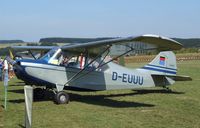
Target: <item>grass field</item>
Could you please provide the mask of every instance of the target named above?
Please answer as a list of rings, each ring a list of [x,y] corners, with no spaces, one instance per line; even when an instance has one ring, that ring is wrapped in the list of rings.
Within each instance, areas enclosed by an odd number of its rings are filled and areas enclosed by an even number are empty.
[[[57,127],[70,128],[199,128],[200,126],[200,60],[198,61],[194,61],[178,62],[179,74],[184,74],[192,77],[194,81],[182,82],[178,82],[170,87],[174,92],[167,92],[161,88],[155,88],[135,90],[116,90],[110,91],[86,92],[66,91],[70,93],[71,102],[67,105],[57,105],[52,102],[51,98],[47,98],[43,101],[35,101],[33,105],[33,128],[53,128]],[[23,83],[16,79],[12,79],[10,83],[8,95],[9,102],[8,103],[8,110],[3,112],[1,107],[0,109],[0,127],[11,128],[20,128],[24,127],[24,104]],[[1,81],[0,86],[0,105],[3,105],[3,86]],[[138,67],[142,64],[128,64],[127,67]]]

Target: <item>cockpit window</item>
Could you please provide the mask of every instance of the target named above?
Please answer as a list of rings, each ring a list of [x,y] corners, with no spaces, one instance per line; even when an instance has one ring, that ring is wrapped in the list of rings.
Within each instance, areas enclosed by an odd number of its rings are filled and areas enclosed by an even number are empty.
[[[56,52],[57,52],[58,48],[54,48],[56,49],[53,49],[46,53],[41,59],[41,60],[45,60],[47,63],[50,59],[50,57],[51,59]]]

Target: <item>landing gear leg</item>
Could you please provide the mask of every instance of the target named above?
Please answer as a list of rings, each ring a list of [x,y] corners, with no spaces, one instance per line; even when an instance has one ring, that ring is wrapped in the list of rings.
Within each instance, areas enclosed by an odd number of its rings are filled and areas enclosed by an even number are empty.
[[[54,91],[55,95],[55,103],[60,104],[65,104],[69,102],[69,95],[65,92],[63,91],[64,85],[56,84],[56,86],[57,92]]]

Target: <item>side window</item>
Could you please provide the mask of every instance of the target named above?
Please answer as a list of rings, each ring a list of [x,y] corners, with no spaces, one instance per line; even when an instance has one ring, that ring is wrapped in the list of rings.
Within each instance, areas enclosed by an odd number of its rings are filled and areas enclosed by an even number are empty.
[[[60,64],[63,58],[62,51],[60,48],[55,48],[51,50],[42,57],[41,60],[43,60],[48,63],[58,65]]]
[[[53,49],[51,50],[42,57],[41,60],[45,60],[47,63],[55,53],[56,51],[57,50]]]
[[[60,63],[63,58],[62,53],[62,52],[61,52],[57,54],[55,58],[56,59],[57,59]]]
[[[61,65],[60,64],[63,60],[63,56],[61,51],[59,51],[59,53],[58,51],[50,61],[49,63],[57,65]]]
[[[65,65],[69,67],[79,68],[80,66],[77,59],[79,58],[75,56],[71,56],[73,57],[68,58],[67,63]]]

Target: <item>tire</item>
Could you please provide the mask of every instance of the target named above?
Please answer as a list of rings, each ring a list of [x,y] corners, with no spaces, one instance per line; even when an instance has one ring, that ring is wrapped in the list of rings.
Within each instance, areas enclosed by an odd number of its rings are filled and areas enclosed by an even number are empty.
[[[45,94],[45,90],[41,88],[35,88],[34,91],[34,100],[39,100],[44,99]]]
[[[69,101],[69,96],[66,92],[62,91],[60,92],[58,92],[55,96],[55,102],[58,104],[67,104]]]

